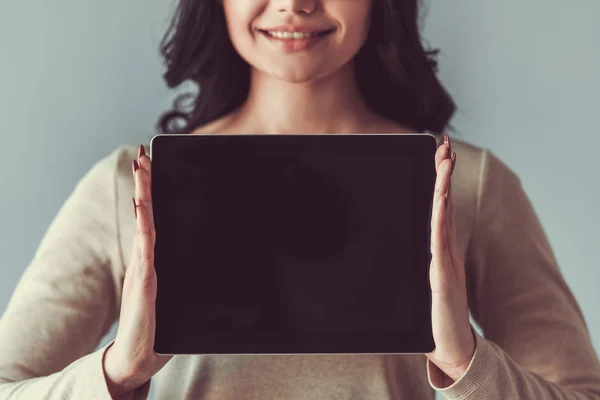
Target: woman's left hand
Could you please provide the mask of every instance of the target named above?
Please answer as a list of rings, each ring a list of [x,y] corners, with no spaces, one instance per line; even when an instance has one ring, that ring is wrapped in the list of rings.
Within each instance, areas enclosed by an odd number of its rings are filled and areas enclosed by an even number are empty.
[[[476,344],[469,319],[464,262],[460,255],[457,247],[456,232],[452,214],[451,187],[451,177],[457,155],[452,153],[448,135],[444,135],[444,144],[438,147],[435,157],[437,175],[434,193],[431,226],[431,245],[430,284],[432,296],[432,324],[435,349],[425,356],[452,380],[444,383],[450,384],[460,378],[466,370],[473,356]]]

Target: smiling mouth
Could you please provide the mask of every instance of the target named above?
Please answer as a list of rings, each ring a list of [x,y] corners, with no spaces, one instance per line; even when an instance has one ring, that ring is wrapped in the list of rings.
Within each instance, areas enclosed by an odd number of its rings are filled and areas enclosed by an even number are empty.
[[[260,32],[269,37],[286,40],[296,40],[309,39],[315,37],[324,36],[328,34],[334,32],[335,28],[320,32],[312,32],[308,33],[302,32],[287,32],[275,31],[257,30]]]

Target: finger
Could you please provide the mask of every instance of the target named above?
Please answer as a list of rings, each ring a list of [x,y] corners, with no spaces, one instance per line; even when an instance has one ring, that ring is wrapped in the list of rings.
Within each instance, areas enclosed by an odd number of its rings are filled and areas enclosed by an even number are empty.
[[[151,210],[151,198],[150,179],[151,181],[149,163],[147,156],[143,156],[142,161],[138,161],[139,168],[136,172],[135,179],[136,190],[135,193],[138,204],[143,204],[147,209]]]
[[[143,205],[137,205],[138,215],[137,222],[138,226],[137,243],[139,276],[142,290],[143,289],[153,290],[155,282],[154,257],[154,237],[152,231],[153,229],[149,220],[149,210]]]
[[[149,158],[143,154],[143,150],[141,150],[141,158],[133,162],[134,166],[135,194],[134,198],[136,214],[136,234],[134,239],[137,256],[138,271],[142,289],[150,289],[150,295],[155,282],[154,275],[154,254],[155,232],[152,211],[152,206],[150,189]]]
[[[432,290],[439,293],[444,292],[451,284],[453,277],[449,274],[454,274],[453,265],[448,265],[453,263],[450,255],[447,231],[448,217],[447,219],[448,209],[446,208],[447,196],[447,190],[450,178],[451,163],[449,159],[444,159],[439,166],[434,193],[434,202],[432,210],[431,233],[431,252],[432,256],[431,287]]]
[[[447,241],[445,231],[446,227],[445,208],[445,196],[438,196],[434,202],[435,216],[433,220],[431,238],[431,251],[432,257],[430,265],[430,287],[432,292],[438,294],[445,294],[453,285],[454,278],[453,276],[454,272],[448,265],[450,262],[447,246]]]
[[[132,242],[132,246],[131,263],[140,259],[139,246],[139,230],[137,220],[138,217],[134,217],[137,219],[134,223],[135,228],[134,229],[134,233]],[[137,208],[137,206],[134,207]]]
[[[143,156],[142,161],[138,163],[139,167],[135,174],[135,197],[137,206],[144,206],[147,212],[151,230],[151,234],[155,236],[154,228],[153,209],[151,194],[149,165],[149,160],[147,156]],[[146,167],[142,167],[142,165],[146,165]]]
[[[435,162],[436,170],[438,169],[440,164],[444,159],[449,158],[450,155],[448,146],[444,143],[442,143],[438,148],[436,151],[435,156]]]
[[[436,196],[433,203],[432,219],[431,224],[431,249],[432,257],[438,260],[443,259],[443,254],[445,253],[446,243],[446,236],[444,231],[445,223],[445,196],[441,195],[442,196]]]
[[[155,289],[156,283],[154,265],[154,251],[155,233],[150,189],[149,158],[143,155],[143,151],[141,151],[141,159],[133,161],[135,188],[135,194],[134,199],[136,214],[136,224],[135,247],[137,268],[136,268],[138,280],[144,298],[151,302],[155,297]]]
[[[458,249],[458,245],[457,234],[454,217],[454,210],[453,206],[454,202],[452,196],[452,182],[450,182],[448,192],[448,206],[446,214],[447,224],[446,222],[447,239],[449,251],[453,266],[456,270],[457,276],[460,276],[464,275],[464,267],[463,261]],[[463,269],[462,271],[458,269]]]
[[[447,190],[449,185],[451,164],[449,159],[445,159],[439,166],[435,184],[434,195],[434,205],[432,211],[432,219],[431,223],[432,237],[432,245],[435,240],[435,246],[432,246],[432,251],[436,252],[439,259],[442,255],[447,256],[447,242],[446,238],[447,210],[446,206],[447,198]]]
[[[442,161],[437,169],[436,179],[434,191],[434,197],[447,194],[446,193],[449,185],[451,168],[452,167],[452,163],[450,159],[447,158]]]
[[[150,189],[151,187],[151,160],[149,156],[145,153],[144,146],[140,144],[140,148],[138,160],[140,167],[144,169],[148,174],[150,178]]]
[[[137,240],[138,247],[140,251],[140,260],[149,260],[153,259],[153,252],[154,242],[153,226],[150,220],[150,213],[147,207],[143,204],[138,204],[137,207]]]
[[[125,267],[126,272],[130,269],[135,269],[135,266],[139,265],[140,254],[139,249],[139,226],[138,219],[139,217],[138,212],[139,212],[137,204],[135,197],[132,197],[132,216],[134,219],[134,229],[131,250],[130,261]],[[135,174],[134,177],[135,180]]]

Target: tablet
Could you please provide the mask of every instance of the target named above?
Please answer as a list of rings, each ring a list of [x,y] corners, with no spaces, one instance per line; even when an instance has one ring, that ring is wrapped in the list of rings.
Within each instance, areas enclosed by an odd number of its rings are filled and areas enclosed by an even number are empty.
[[[426,353],[434,350],[431,320],[431,297],[429,281],[431,211],[436,173],[435,168],[436,138],[430,134],[383,134],[218,135],[156,135],[151,141],[153,210],[156,230],[155,259],[157,282],[155,351],[160,354],[239,354]]]

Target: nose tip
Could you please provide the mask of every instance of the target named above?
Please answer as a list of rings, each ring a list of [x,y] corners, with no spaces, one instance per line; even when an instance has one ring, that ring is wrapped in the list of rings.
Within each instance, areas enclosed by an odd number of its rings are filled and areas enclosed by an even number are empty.
[[[314,11],[316,4],[316,0],[278,0],[278,10],[282,12],[304,13],[308,14]]]

